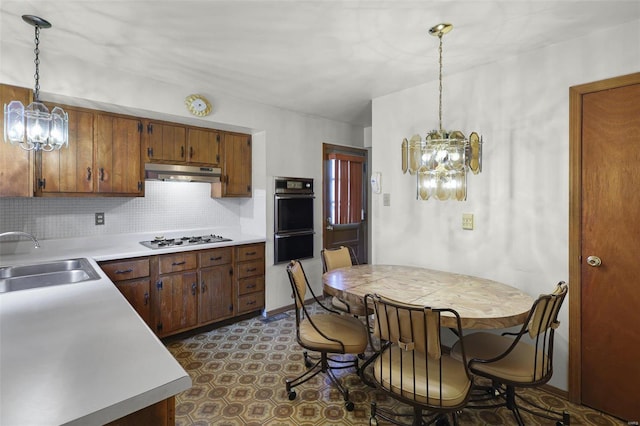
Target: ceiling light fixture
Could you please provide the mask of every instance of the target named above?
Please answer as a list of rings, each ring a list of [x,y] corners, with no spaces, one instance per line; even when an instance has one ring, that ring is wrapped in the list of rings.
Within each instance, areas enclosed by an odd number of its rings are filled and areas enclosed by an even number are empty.
[[[17,144],[25,150],[35,150],[52,151],[68,145],[68,116],[62,108],[55,106],[51,112],[39,99],[39,61],[39,36],[41,28],[51,28],[51,23],[39,17],[31,15],[23,15],[22,20],[35,27],[35,85],[33,102],[25,108],[21,102],[16,100],[4,105],[4,137],[5,143]]]
[[[433,130],[422,140],[421,136],[417,134],[412,136],[410,140],[404,139],[402,143],[402,173],[408,172],[417,177],[416,199],[425,200],[433,198],[443,201],[451,199],[461,201],[466,200],[467,192],[466,183],[467,171],[471,170],[475,175],[482,171],[482,138],[476,132],[472,132],[467,139],[463,133],[457,130],[451,131],[444,130],[442,126],[442,37],[452,29],[454,25],[447,23],[442,23],[431,28],[428,34],[439,37],[439,130]]]

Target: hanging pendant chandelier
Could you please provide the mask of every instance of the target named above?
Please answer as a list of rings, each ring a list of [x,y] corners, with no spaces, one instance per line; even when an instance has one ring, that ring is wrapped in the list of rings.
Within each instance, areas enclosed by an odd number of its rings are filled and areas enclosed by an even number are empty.
[[[463,132],[457,130],[449,131],[442,128],[442,37],[453,28],[452,24],[444,23],[435,26],[428,30],[430,34],[439,38],[439,130],[433,130],[427,134],[424,140],[417,134],[412,136],[408,141],[405,137],[402,143],[402,171],[416,176],[416,198],[423,200],[434,198],[441,201],[450,200],[466,201],[467,191],[467,173],[470,169],[475,174],[480,173],[482,168],[482,138],[474,131],[466,138]]]
[[[52,151],[68,145],[68,116],[62,108],[56,106],[50,111],[39,99],[39,63],[39,36],[41,28],[51,28],[51,23],[39,17],[31,15],[23,15],[22,20],[35,27],[35,85],[33,102],[25,108],[21,102],[16,100],[4,105],[4,137],[5,143],[17,144],[25,150],[33,150]]]

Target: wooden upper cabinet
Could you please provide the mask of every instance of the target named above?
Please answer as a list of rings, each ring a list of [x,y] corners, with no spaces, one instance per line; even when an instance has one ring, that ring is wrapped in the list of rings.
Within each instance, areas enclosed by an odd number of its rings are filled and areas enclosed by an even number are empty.
[[[4,141],[4,133],[0,138],[0,196],[23,197],[32,197],[34,194],[33,187],[34,173],[34,156],[33,152],[24,150],[17,145],[13,145]],[[4,105],[14,100],[18,100],[22,102],[25,107],[30,104],[32,98],[30,89],[0,84],[0,117],[2,117],[0,122],[4,123]]]
[[[187,128],[187,152],[186,154],[188,163],[195,163],[205,165],[218,166],[220,161],[220,136],[219,132],[215,130],[192,128]]]
[[[182,163],[186,161],[186,130],[184,126],[174,125],[167,123],[152,121],[148,121],[145,126],[146,144],[146,149],[143,154],[146,162],[163,161],[177,162]]]
[[[222,197],[251,197],[252,193],[252,157],[251,136],[246,134],[225,133],[222,146],[223,158],[222,183]]]
[[[66,106],[62,106],[68,115],[69,131],[69,145],[58,150],[50,152],[41,152],[37,153],[39,169],[36,181],[36,195],[43,196],[63,193],[68,194],[84,194],[93,192],[94,182],[96,175],[93,163],[94,141],[94,115],[93,111]]]
[[[141,145],[142,123],[138,119],[104,113],[96,113],[95,120],[95,145],[96,149],[95,172],[95,192],[123,195],[143,196],[143,179],[143,169],[141,163]]]

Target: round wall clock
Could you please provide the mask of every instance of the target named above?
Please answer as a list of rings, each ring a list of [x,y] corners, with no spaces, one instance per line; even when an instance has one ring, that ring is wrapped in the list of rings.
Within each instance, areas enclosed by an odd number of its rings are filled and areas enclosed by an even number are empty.
[[[194,115],[202,117],[207,115],[211,113],[212,108],[210,103],[204,96],[196,94],[192,94],[185,98],[185,104],[190,113]]]

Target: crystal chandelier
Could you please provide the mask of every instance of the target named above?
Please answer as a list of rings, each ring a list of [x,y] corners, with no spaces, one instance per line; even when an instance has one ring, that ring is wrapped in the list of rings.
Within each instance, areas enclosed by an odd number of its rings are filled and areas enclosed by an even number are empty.
[[[402,143],[402,172],[416,175],[417,183],[416,198],[423,200],[434,198],[438,200],[466,200],[467,192],[466,183],[467,173],[470,169],[475,175],[482,171],[482,138],[476,132],[472,132],[467,139],[461,131],[455,130],[449,131],[442,128],[442,37],[453,28],[452,24],[444,23],[433,27],[428,32],[439,39],[439,130],[433,130],[422,140],[421,136],[417,134],[412,136],[408,141],[405,137]]]
[[[63,109],[56,106],[50,113],[46,106],[39,101],[39,51],[39,36],[41,28],[51,28],[51,23],[39,17],[31,15],[22,15],[23,20],[29,24],[35,26],[35,78],[34,101],[25,108],[21,102],[16,100],[4,105],[4,137],[5,143],[17,144],[25,150],[35,150],[52,151],[68,145],[68,116]]]

